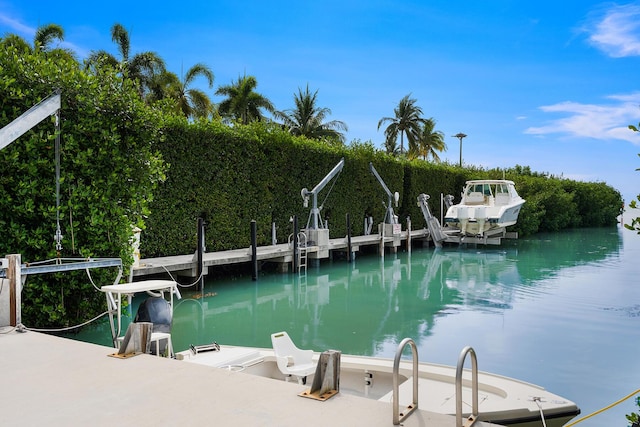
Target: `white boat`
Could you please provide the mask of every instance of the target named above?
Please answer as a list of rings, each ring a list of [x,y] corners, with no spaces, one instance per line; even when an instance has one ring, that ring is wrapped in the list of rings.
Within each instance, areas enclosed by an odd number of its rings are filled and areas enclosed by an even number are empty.
[[[472,418],[505,426],[532,427],[560,427],[581,412],[575,403],[535,385],[514,379],[477,370],[474,353],[472,370],[462,369],[466,354],[462,354],[457,367],[428,363],[400,360],[399,356],[404,346],[404,340],[396,357],[397,363],[398,405],[410,408],[413,401],[413,384],[414,372],[418,373],[416,406],[420,409],[442,414],[456,415],[458,404],[464,420]],[[284,375],[278,365],[275,350],[232,346],[215,346],[201,346],[202,353],[197,348],[177,353],[177,359],[189,362],[246,374],[256,375],[282,381],[296,378],[296,374]],[[366,356],[340,355],[338,392],[394,404],[394,360]],[[300,378],[307,378],[306,384],[325,383],[325,378],[315,382],[313,377],[322,371],[314,369],[321,354],[313,353],[313,374],[301,373],[304,368],[298,371]],[[461,401],[457,402],[457,381],[458,369],[460,373]],[[473,407],[474,375],[476,381],[477,393],[476,408]],[[414,343],[414,357],[417,361],[417,351]]]
[[[518,195],[513,181],[505,180],[472,180],[466,182],[460,203],[448,207],[444,220],[446,226],[458,229],[463,236],[485,236],[512,225],[516,224],[520,211],[525,200]]]

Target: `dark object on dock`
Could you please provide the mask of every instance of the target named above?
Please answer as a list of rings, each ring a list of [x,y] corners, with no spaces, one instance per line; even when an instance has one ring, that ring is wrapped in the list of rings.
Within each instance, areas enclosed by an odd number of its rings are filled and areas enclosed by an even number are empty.
[[[153,332],[171,333],[172,316],[172,309],[170,304],[163,297],[150,297],[141,303],[134,320],[134,323],[149,322],[153,324]],[[160,348],[156,350],[155,346],[160,344],[157,342],[151,342],[150,353],[164,353],[167,342],[163,342]]]

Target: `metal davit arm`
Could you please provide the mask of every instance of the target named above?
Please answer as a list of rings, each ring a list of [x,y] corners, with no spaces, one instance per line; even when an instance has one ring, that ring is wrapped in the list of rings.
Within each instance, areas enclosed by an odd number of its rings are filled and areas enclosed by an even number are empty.
[[[344,165],[344,158],[342,158],[334,168],[324,177],[322,181],[315,186],[312,190],[302,189],[301,192],[304,202],[304,207],[308,207],[308,200],[309,196],[313,196],[313,205],[311,210],[309,219],[307,224],[307,228],[318,229],[319,222],[321,225],[320,211],[323,207],[318,207],[317,198],[318,193],[339,173],[340,173]]]
[[[37,104],[7,125],[0,130],[0,150],[4,148],[45,119],[54,114],[61,108],[61,98],[60,93],[56,93]]]
[[[395,197],[396,205],[397,206],[399,196],[398,193],[392,194],[383,180],[380,176],[371,161],[369,164],[370,170],[375,177],[381,185],[388,197],[388,204],[384,222],[390,224],[396,223],[395,219],[395,215],[392,204]]]

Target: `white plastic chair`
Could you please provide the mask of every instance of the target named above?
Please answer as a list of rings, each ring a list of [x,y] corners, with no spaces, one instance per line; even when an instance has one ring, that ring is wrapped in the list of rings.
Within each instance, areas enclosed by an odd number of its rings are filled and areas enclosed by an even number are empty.
[[[271,338],[272,344],[276,358],[278,368],[283,374],[287,376],[287,380],[292,376],[296,377],[299,384],[306,384],[306,377],[311,374],[315,373],[316,367],[316,363],[312,361],[313,350],[302,350],[297,348],[287,333],[283,331],[277,333],[271,334]]]

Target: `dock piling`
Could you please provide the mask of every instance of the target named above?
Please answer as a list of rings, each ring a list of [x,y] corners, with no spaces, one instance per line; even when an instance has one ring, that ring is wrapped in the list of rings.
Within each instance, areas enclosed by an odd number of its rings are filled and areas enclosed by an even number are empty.
[[[352,262],[353,255],[352,253],[351,232],[350,214],[348,212],[346,215],[347,238],[347,262]]]
[[[258,274],[257,249],[257,227],[256,220],[251,220],[251,253],[252,275],[252,280],[256,282]]]
[[[196,271],[198,279],[197,290],[202,291],[204,290],[204,259],[203,254],[205,250],[205,232],[204,228],[206,223],[202,217],[199,217],[197,221],[197,253],[196,257],[197,259]]]
[[[298,268],[298,248],[299,244],[298,237],[298,220],[296,214],[293,217],[293,244],[292,269],[295,274]]]
[[[409,216],[407,218],[407,237],[406,242],[407,248],[407,252],[410,252],[411,250],[411,220]]]

